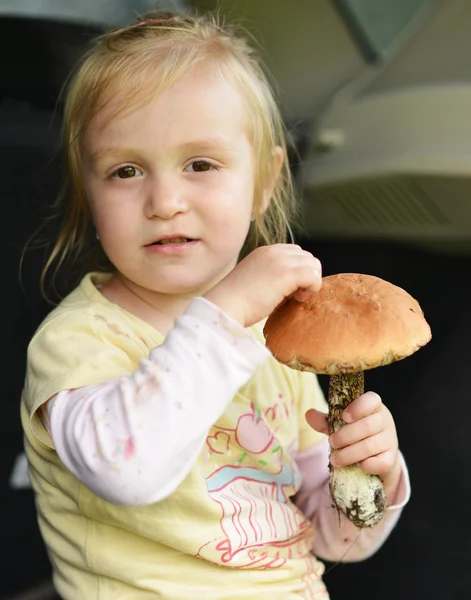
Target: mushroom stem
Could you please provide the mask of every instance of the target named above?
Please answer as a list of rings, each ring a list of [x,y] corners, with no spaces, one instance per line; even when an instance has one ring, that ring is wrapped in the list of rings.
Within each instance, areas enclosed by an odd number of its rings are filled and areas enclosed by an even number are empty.
[[[343,468],[335,468],[330,465],[330,489],[333,500],[338,510],[342,513],[359,528],[372,526],[379,522],[384,515],[386,500],[383,484],[379,476],[366,473],[356,464]],[[328,418],[329,432],[333,433],[345,425],[342,416],[344,409],[356,398],[364,393],[364,373],[362,371],[353,373],[333,374],[329,378],[328,403],[329,407]]]
[[[330,374],[329,381],[328,397],[329,411],[328,417],[329,431],[331,433],[336,431],[345,424],[342,418],[342,413],[353,400],[364,393],[364,371],[359,372],[338,374]]]

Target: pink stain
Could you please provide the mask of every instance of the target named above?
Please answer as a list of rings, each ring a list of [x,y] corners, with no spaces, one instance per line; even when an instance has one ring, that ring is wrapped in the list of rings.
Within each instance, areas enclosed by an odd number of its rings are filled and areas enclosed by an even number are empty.
[[[131,437],[126,440],[124,447],[124,456],[125,460],[127,460],[131,459],[135,452],[135,441],[134,437]]]

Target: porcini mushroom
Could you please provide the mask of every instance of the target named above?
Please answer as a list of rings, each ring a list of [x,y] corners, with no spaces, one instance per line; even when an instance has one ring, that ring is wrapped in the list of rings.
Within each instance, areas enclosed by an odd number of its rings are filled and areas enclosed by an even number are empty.
[[[354,273],[341,273],[324,277],[321,290],[302,303],[291,297],[276,308],[268,318],[264,327],[266,345],[278,361],[292,368],[329,376],[328,393],[328,418],[329,432],[333,433],[345,424],[342,418],[343,411],[350,403],[364,392],[364,371],[389,364],[408,357],[430,341],[431,331],[418,302],[403,289],[376,276]],[[330,466],[330,491],[336,507],[359,528],[374,526],[384,515],[386,500],[382,482],[379,476],[368,474],[355,464],[342,469]]]

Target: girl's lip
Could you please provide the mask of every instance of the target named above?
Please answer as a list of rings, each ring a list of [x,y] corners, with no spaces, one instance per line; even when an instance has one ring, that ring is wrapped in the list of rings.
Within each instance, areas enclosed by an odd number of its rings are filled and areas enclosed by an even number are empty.
[[[180,254],[193,248],[200,242],[196,239],[192,239],[185,242],[158,244],[155,243],[147,245],[146,248],[149,251],[154,254],[159,254],[163,255],[172,254]]]
[[[186,235],[175,233],[177,234],[171,234],[163,236],[154,240],[146,245],[147,246],[158,245],[163,245],[158,243],[160,242],[167,242],[171,240],[183,239],[185,240],[192,241],[195,239]]]

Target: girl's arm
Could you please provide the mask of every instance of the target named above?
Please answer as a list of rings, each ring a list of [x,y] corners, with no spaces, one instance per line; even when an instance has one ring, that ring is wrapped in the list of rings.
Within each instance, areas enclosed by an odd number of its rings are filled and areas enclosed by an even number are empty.
[[[189,472],[202,448],[209,429],[222,414],[237,392],[271,353],[239,324],[203,298],[196,298],[179,319],[161,346],[154,348],[133,374],[103,383],[60,392],[47,403],[47,425],[57,452],[64,464],[95,494],[112,503],[123,505],[145,505],[159,501],[173,492]]]
[[[309,449],[299,454],[296,460],[301,473],[303,482],[296,498],[296,504],[313,523],[316,529],[316,536],[313,550],[315,555],[322,559],[334,562],[354,562],[368,558],[380,548],[396,524],[403,508],[410,498],[410,486],[407,468],[403,456],[398,454],[402,467],[402,474],[395,495],[394,504],[387,507],[383,519],[375,526],[359,530],[343,515],[333,505],[329,489],[329,445],[327,435],[324,440]]]

